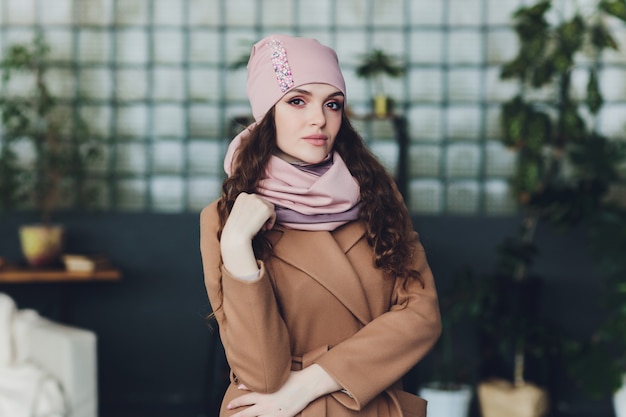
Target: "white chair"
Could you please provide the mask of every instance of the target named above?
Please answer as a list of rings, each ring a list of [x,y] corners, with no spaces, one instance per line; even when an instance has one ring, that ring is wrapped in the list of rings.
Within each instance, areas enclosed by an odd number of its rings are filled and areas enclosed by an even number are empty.
[[[54,386],[59,388],[62,396],[63,408],[62,412],[48,412],[55,417],[97,417],[97,366],[96,335],[92,331],[58,323],[42,317],[33,310],[16,310],[11,314],[5,314],[10,310],[6,295],[0,293],[0,331],[7,330],[12,334],[12,342],[6,343],[0,342],[0,381],[4,372],[5,378],[11,376],[16,370],[32,369],[38,372],[41,380],[54,381]],[[2,353],[10,353],[10,363],[2,363]],[[50,388],[47,393],[39,393],[40,396],[54,397],[54,389]],[[22,415],[39,417],[38,412],[34,409]],[[4,384],[6,390],[18,386],[20,384]],[[0,407],[3,394],[0,384]],[[31,400],[42,402],[46,398]],[[15,402],[15,393],[7,393],[12,396]],[[4,309],[5,317],[1,317]],[[0,334],[0,340],[4,336]]]

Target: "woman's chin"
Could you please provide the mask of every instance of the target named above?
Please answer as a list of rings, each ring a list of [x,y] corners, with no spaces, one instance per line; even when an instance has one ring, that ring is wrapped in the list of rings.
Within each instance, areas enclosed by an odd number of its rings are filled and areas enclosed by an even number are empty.
[[[318,164],[326,160],[328,156],[328,153],[321,152],[318,154],[296,155],[290,155],[283,153],[277,153],[276,156],[285,161],[290,163],[297,164],[302,164],[313,165]]]

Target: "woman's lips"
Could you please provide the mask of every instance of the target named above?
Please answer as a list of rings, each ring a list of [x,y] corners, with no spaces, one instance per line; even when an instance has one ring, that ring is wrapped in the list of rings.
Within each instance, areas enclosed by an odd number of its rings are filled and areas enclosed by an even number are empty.
[[[315,146],[324,146],[326,143],[328,139],[326,135],[308,135],[310,136],[303,137],[303,140]]]

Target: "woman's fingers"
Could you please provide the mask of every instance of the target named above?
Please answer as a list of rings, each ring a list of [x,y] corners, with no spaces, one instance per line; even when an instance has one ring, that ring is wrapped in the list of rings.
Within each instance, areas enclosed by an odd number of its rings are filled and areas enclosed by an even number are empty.
[[[283,407],[277,403],[276,399],[270,394],[260,394],[251,392],[234,399],[227,405],[227,409],[232,410],[242,407],[248,407],[232,415],[232,417],[258,417],[260,416],[275,417],[290,416]],[[239,384],[238,389],[243,386],[245,390],[249,390],[243,384]]]
[[[273,227],[275,223],[276,217],[276,213],[272,206],[272,212],[270,217],[263,226],[262,229],[264,231],[271,230]]]
[[[243,234],[247,238],[252,239],[261,229],[266,228],[266,230],[272,227],[276,215],[274,209],[274,205],[256,194],[241,193],[236,199],[230,214],[225,228],[233,229],[234,232]]]
[[[229,402],[230,403],[226,406],[229,410],[245,406],[250,406],[255,404],[255,402],[252,395],[248,394],[247,395],[243,395],[236,398]]]

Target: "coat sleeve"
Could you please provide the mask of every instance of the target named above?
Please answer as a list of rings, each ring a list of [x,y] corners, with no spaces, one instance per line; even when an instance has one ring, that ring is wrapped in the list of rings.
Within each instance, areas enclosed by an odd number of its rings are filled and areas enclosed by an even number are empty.
[[[408,371],[428,353],[441,334],[441,321],[436,290],[432,273],[428,265],[424,251],[415,233],[416,249],[414,256],[414,267],[421,275],[424,282],[424,286],[417,280],[408,281],[396,280],[391,307],[389,311],[375,318],[350,338],[333,347],[315,362],[321,366],[345,389],[332,395],[349,409],[359,410],[380,393],[402,378]]]
[[[215,202],[203,209],[200,218],[200,245],[206,289],[213,312],[219,327],[220,336],[229,365],[238,379],[253,391],[262,393],[277,391],[288,378],[291,367],[291,355],[287,329],[280,315],[272,286],[263,262],[259,264],[261,272],[259,278],[253,281],[243,281],[233,276],[223,267],[217,235],[219,222]]]

